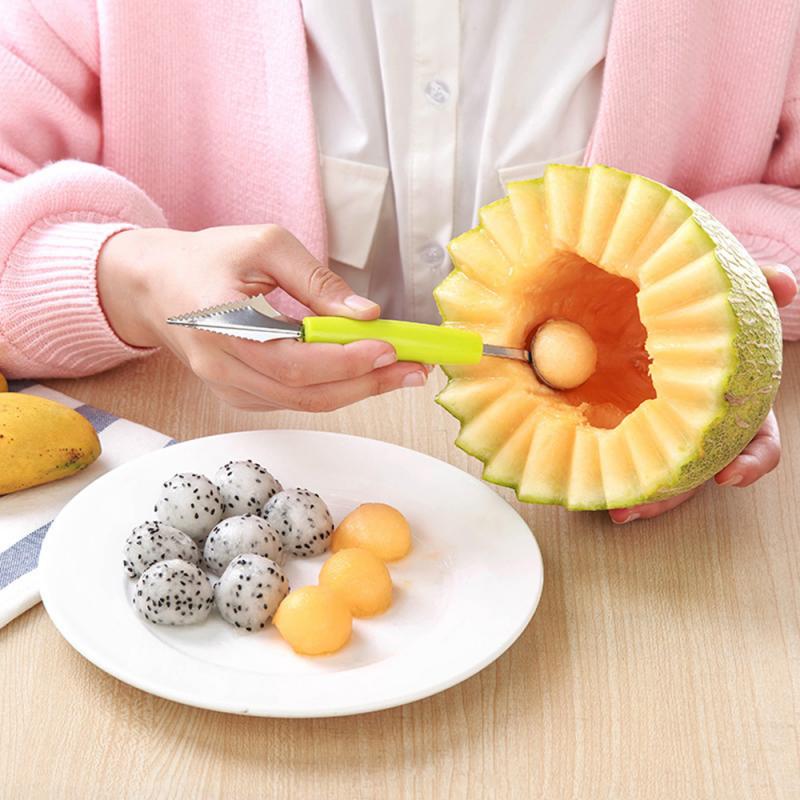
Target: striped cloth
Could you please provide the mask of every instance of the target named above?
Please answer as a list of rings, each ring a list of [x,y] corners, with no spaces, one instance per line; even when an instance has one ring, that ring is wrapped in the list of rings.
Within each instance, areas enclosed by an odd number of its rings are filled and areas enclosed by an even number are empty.
[[[99,459],[88,468],[69,478],[0,497],[0,628],[39,602],[37,567],[40,548],[52,521],[67,502],[83,488],[104,473],[138,456],[175,442],[167,436],[148,428],[87,405],[41,385],[30,382],[17,381],[10,384],[9,389],[51,399],[75,409],[92,423],[101,441],[102,453]]]

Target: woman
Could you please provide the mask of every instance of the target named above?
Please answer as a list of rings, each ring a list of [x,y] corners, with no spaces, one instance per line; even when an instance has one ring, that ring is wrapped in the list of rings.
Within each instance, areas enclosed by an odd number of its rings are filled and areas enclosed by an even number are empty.
[[[259,0],[247,3],[180,0],[6,0],[0,31],[0,224],[0,368],[14,376],[82,376],[167,346],[221,397],[240,408],[332,409],[382,391],[425,383],[424,366],[397,362],[391,346],[367,340],[342,347],[278,342],[266,346],[164,326],[166,316],[278,287],[315,312],[373,319],[383,305],[385,315],[432,320],[431,290],[448,269],[443,247],[449,237],[472,225],[476,208],[501,194],[503,180],[536,176],[546,161],[602,162],[651,176],[694,196],[733,229],[761,264],[800,267],[800,197],[798,128],[800,87],[799,12],[795,3],[742,0],[568,0],[515,0],[499,6],[475,0],[416,0],[409,2]],[[748,449],[716,477],[719,483],[747,485],[777,464],[780,443],[773,415]],[[790,268],[770,266],[768,276],[779,303],[791,301],[797,287]],[[611,514],[617,522],[654,515],[683,499]],[[784,321],[787,336],[800,333],[793,307]]]

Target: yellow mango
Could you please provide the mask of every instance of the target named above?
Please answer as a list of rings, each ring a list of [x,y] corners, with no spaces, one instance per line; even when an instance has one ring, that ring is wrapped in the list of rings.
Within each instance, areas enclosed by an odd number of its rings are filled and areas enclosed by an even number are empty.
[[[101,449],[97,435],[91,424],[74,410],[54,401],[31,395],[7,392],[0,395],[0,495],[17,491],[63,478],[82,470],[98,458]]]

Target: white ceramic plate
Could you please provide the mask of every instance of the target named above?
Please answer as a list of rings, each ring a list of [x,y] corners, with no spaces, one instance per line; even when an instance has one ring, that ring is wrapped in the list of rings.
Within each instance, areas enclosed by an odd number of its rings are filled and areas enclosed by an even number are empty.
[[[234,433],[193,440],[149,454],[107,473],[78,494],[61,512],[44,540],[39,567],[42,599],[53,622],[69,643],[101,669],[142,690],[182,703],[231,713],[287,717],[318,717],[349,714],[387,708],[432,695],[473,675],[503,653],[526,627],[538,604],[543,580],[542,558],[532,533],[517,513],[487,485],[443,462],[408,449],[370,439],[310,431],[274,430]],[[395,587],[395,602],[388,612],[376,618],[355,621],[352,641],[335,655],[311,658],[296,655],[272,626],[253,634],[229,626],[214,611],[206,623],[180,628],[151,625],[141,619],[130,604],[135,582],[127,578],[122,567],[122,545],[133,525],[152,517],[152,505],[160,484],[176,472],[191,471],[212,475],[227,460],[251,458],[265,465],[286,487],[301,486],[318,492],[327,501],[336,522],[362,502],[386,502],[400,509],[410,521],[414,537],[412,553],[389,567]],[[325,557],[289,560],[286,573],[293,588],[315,582]]]

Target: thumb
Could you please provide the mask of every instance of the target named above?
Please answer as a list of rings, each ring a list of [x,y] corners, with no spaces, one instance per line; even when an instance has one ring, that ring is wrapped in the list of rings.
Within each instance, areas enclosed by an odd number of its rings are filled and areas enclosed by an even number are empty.
[[[781,264],[772,264],[768,265],[762,265],[762,270],[772,291],[778,306],[783,307],[788,305],[792,302],[796,295],[798,290],[798,283],[793,271],[788,266]]]
[[[369,299],[359,295],[338,275],[318,262],[292,234],[277,226],[265,226],[260,237],[263,248],[263,260],[270,275],[281,289],[317,314],[344,316],[360,319],[373,319],[380,315],[380,306]]]

